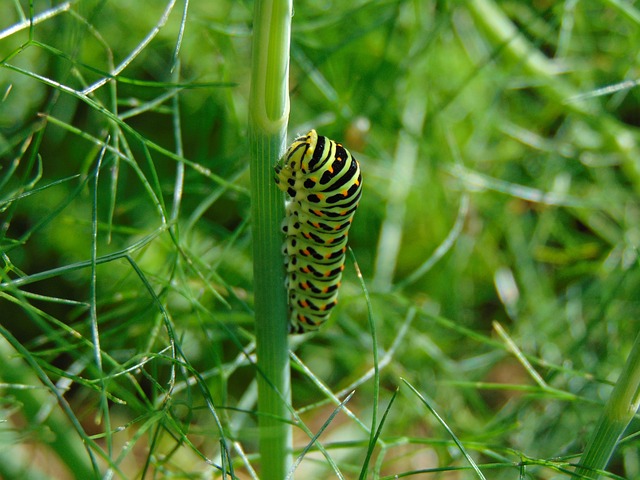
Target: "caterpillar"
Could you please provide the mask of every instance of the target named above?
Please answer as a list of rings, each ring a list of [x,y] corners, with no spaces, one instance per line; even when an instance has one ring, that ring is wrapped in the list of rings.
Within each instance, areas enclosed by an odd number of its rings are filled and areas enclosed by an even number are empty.
[[[342,145],[324,136],[320,136],[313,129],[305,135],[296,138],[275,167],[275,180],[278,187],[287,194],[286,215],[281,229],[286,236],[283,248],[287,275],[286,282],[289,305],[289,333],[301,333],[317,330],[328,318],[332,308],[336,305],[338,292],[344,268],[348,232],[362,192],[362,179],[359,163]]]

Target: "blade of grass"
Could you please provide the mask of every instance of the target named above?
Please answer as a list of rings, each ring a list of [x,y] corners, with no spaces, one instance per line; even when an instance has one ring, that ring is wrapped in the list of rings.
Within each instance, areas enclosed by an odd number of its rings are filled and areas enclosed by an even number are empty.
[[[287,480],[292,478],[295,471],[302,461],[304,457],[318,440],[320,436],[332,422],[335,417],[344,407],[356,391],[353,391],[335,408],[331,414],[323,424],[318,431],[311,439],[297,458],[293,464],[289,473],[286,478]],[[340,478],[343,478],[337,469],[335,472]]]
[[[83,94],[87,95],[93,92],[102,86],[114,77],[118,76],[147,46],[158,34],[165,25],[171,13],[176,2],[176,0],[170,0],[167,5],[161,17],[154,27],[127,57],[121,61],[119,65],[107,76],[97,81],[92,85],[84,89]]]
[[[419,398],[437,420],[446,430],[458,447],[460,451],[467,460],[476,473],[477,477],[483,480],[487,480],[486,479],[476,464],[458,438],[444,420],[435,410],[433,407],[422,394],[405,379],[401,377],[401,379]]]
[[[68,11],[75,2],[67,1],[50,9],[26,19],[0,32],[0,40],[1,40],[27,28],[31,28],[36,25],[50,19],[59,14]]]
[[[360,475],[360,479],[365,479],[367,475],[367,469],[372,457],[375,443],[377,442],[380,437],[383,427],[390,412],[398,393],[399,389],[396,388],[384,412],[377,429],[369,444],[366,457]]]
[[[377,419],[380,391],[380,376],[379,359],[376,330],[370,296],[360,269],[353,251],[349,248],[349,253],[353,261],[361,288],[365,297],[368,311],[368,320],[372,338],[372,346],[374,374],[372,416],[368,449],[368,453],[361,471],[360,478],[362,479],[366,478],[366,473],[373,449],[377,440]]]
[[[636,339],[623,370],[618,379],[609,399],[591,436],[576,473],[590,479],[597,479],[600,475],[595,471],[605,469],[618,443],[619,439],[635,415],[640,405],[640,333]]]
[[[96,371],[98,378],[100,393],[100,406],[96,416],[101,418],[104,422],[106,435],[106,449],[109,456],[113,453],[112,446],[111,423],[109,404],[107,397],[107,386],[104,378],[104,374],[97,307],[98,300],[97,287],[97,265],[98,225],[98,211],[99,193],[98,188],[101,168],[106,148],[103,147],[98,156],[93,182],[91,248],[90,302],[89,317],[92,344],[93,348]],[[109,142],[108,138],[105,143]]]

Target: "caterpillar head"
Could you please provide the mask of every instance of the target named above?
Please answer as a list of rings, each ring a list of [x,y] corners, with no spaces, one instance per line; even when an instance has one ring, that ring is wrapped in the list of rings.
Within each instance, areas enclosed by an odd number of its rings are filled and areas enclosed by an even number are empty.
[[[302,174],[306,174],[313,170],[315,162],[314,154],[318,145],[319,136],[313,128],[305,135],[296,138],[286,153],[286,167],[292,170],[292,172],[296,172],[300,171]]]

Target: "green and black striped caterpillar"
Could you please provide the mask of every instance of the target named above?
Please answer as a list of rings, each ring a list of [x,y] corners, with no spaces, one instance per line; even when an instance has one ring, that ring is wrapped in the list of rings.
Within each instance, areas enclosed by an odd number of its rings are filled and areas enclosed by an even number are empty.
[[[286,285],[289,299],[289,333],[301,333],[316,330],[328,319],[331,309],[336,305],[338,292],[344,267],[348,232],[361,195],[362,181],[359,163],[342,145],[312,130],[305,135],[296,138],[275,167],[275,180],[279,188],[289,196],[286,205],[286,216],[282,229],[286,236],[283,248],[287,273]]]

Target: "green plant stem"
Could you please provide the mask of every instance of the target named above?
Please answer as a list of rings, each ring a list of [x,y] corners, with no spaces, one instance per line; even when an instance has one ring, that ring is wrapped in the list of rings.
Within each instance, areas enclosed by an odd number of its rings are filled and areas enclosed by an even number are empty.
[[[280,228],[284,213],[283,195],[275,184],[273,166],[284,151],[289,107],[288,84],[289,53],[292,0],[263,0],[256,2],[254,16],[252,76],[249,111],[249,124],[251,151],[251,184],[252,206],[257,366],[258,370],[258,394],[261,476],[262,480],[282,480],[288,473],[292,460],[292,442],[290,400],[291,396],[288,345],[288,313],[282,252],[283,237]]]
[[[611,456],[616,448],[618,441],[638,409],[640,401],[640,335],[638,335],[633,346],[623,370],[616,384],[594,431],[593,432],[576,473],[585,477],[595,479],[599,477],[596,471],[605,469]]]

